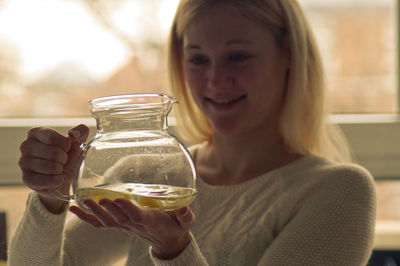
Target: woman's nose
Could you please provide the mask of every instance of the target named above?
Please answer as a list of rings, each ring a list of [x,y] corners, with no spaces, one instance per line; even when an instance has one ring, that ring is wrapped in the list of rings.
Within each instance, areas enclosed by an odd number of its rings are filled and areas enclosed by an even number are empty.
[[[229,67],[221,65],[214,64],[210,66],[208,76],[208,87],[214,89],[222,89],[231,88],[234,83],[234,79]]]

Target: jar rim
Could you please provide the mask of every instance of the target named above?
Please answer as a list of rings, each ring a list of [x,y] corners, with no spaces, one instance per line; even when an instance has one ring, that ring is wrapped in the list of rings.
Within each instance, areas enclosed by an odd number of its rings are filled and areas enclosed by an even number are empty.
[[[171,105],[175,103],[178,103],[177,99],[173,97],[166,94],[148,93],[138,93],[134,94],[126,94],[105,96],[101,97],[95,98],[89,101],[90,106],[94,109],[125,108],[145,108],[151,107],[162,106],[166,104]]]

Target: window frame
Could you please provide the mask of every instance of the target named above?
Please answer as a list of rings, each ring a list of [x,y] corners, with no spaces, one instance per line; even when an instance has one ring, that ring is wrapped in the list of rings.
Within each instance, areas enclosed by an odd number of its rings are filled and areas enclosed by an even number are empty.
[[[400,4],[396,0],[396,25],[397,75],[397,102],[398,104],[397,113],[393,114],[368,114],[364,115],[352,114],[339,114],[331,115],[331,119],[341,127],[352,149],[355,161],[368,169],[373,175],[376,180],[400,180],[400,143],[399,139],[400,133],[400,24]],[[0,138],[2,142],[3,151],[0,155],[0,167],[1,171],[0,186],[17,185],[22,185],[21,174],[18,166],[19,150],[19,146],[29,128],[37,126],[48,126],[66,133],[69,128],[77,124],[84,123],[88,125],[91,129],[91,134],[95,134],[95,123],[94,119],[86,117],[80,117],[78,118],[0,118]],[[172,118],[169,125],[174,126],[174,121]]]
[[[381,115],[374,115],[331,115],[332,122],[337,123],[342,129],[351,147],[355,161],[369,170],[376,180],[400,180],[400,118],[399,114]],[[89,126],[91,131],[91,138],[96,132],[96,127],[94,118],[80,117],[82,118],[18,118],[20,119],[6,118],[0,119],[0,138],[2,142],[3,151],[0,155],[0,167],[1,171],[0,186],[22,185],[21,174],[18,165],[18,159],[20,155],[19,146],[24,139],[28,130],[33,127],[41,126],[45,126],[53,128],[65,134],[67,133],[68,129],[78,124],[83,123]],[[168,120],[172,131],[175,125],[175,121],[173,117]]]

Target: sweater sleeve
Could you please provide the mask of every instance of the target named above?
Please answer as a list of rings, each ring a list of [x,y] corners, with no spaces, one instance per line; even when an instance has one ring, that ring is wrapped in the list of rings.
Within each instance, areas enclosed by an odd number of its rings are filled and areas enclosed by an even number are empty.
[[[291,219],[278,234],[272,244],[268,247],[263,255],[259,265],[347,265],[351,266],[366,265],[372,251],[375,221],[375,188],[372,176],[362,168],[354,166],[337,169],[331,169],[324,180],[310,187],[297,204],[297,208]]]
[[[28,197],[26,209],[11,239],[9,250],[9,266],[39,265],[42,266],[49,265],[53,266],[60,265],[110,265],[111,262],[118,259],[123,254],[127,254],[128,242],[128,238],[126,234],[108,229],[97,229],[87,224],[72,216],[64,227],[67,211],[60,214],[53,214],[48,211],[40,201],[38,194],[34,191]]]
[[[181,254],[175,258],[170,260],[163,260],[156,258],[152,253],[151,248],[150,246],[149,253],[151,258],[155,266],[172,266],[189,265],[204,266],[208,265],[207,261],[206,260],[202,254],[197,244],[197,243],[192,234],[191,235],[191,241],[189,244]]]
[[[37,265],[60,265],[61,263],[60,256],[62,244],[62,235],[66,213],[66,212],[56,215],[47,211],[40,201],[37,193],[33,192],[28,197],[26,209],[10,241],[9,254],[9,265],[12,266]]]

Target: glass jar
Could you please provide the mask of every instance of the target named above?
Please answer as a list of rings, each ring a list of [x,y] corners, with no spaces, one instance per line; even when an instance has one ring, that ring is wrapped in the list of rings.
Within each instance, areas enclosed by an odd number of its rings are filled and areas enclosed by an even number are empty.
[[[88,198],[98,201],[103,198],[115,199],[122,198],[128,199],[141,208],[157,208],[163,210],[174,210],[189,204],[194,200],[196,193],[196,173],[194,164],[188,151],[178,139],[168,132],[167,116],[177,100],[167,95],[157,94],[133,94],[110,96],[93,99],[89,103],[92,116],[97,120],[97,134],[87,144],[83,149],[79,165],[74,175],[72,184],[73,194],[70,198],[82,208],[88,210],[82,202]]]

